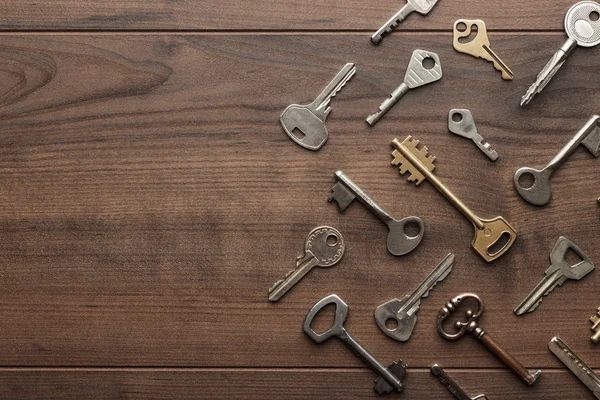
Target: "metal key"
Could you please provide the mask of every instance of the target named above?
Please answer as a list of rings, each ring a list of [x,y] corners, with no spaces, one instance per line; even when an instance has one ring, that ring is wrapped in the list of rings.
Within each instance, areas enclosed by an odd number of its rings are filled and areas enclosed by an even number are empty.
[[[392,165],[399,166],[400,174],[410,173],[408,180],[418,186],[426,179],[445,196],[448,201],[452,204],[474,225],[475,233],[472,246],[479,255],[487,262],[492,262],[507,252],[514,243],[518,232],[501,216],[488,220],[482,219],[475,214],[433,174],[435,157],[429,155],[427,148],[418,149],[419,141],[409,136],[402,143],[394,139],[391,145],[397,149],[393,153],[394,158]],[[498,250],[492,251],[497,246]]]
[[[582,144],[596,157],[600,156],[600,116],[594,115],[563,149],[541,170],[527,167],[519,169],[514,176],[514,184],[520,196],[528,202],[537,206],[543,206],[549,203],[552,197],[552,193],[551,176],[578,146]],[[533,179],[533,184],[528,187],[521,185],[521,176],[528,176]]]
[[[554,355],[574,374],[578,377],[581,382],[593,393],[596,398],[600,399],[600,377],[594,373],[594,371],[589,367],[558,337],[554,337],[549,344],[549,348]]]
[[[374,126],[384,114],[392,108],[409,90],[414,89],[439,80],[442,78],[442,70],[439,57],[436,53],[423,50],[415,50],[412,55],[403,83],[397,89],[392,92],[391,96],[382,103],[379,107],[379,111],[365,119],[370,126]],[[426,59],[433,60],[434,64],[431,68],[427,68],[424,64]]]
[[[340,298],[337,295],[333,294],[324,298],[314,305],[307,315],[304,322],[304,332],[314,341],[319,344],[333,337],[337,337],[347,345],[366,363],[379,375],[375,381],[375,391],[379,394],[389,393],[394,390],[398,392],[403,391],[403,381],[406,371],[407,365],[400,360],[393,362],[386,368],[354,338],[350,334],[344,327],[344,323],[347,317],[348,311],[348,305]],[[324,333],[318,334],[312,330],[311,325],[314,318],[322,309],[331,304],[335,304],[336,308],[334,323],[332,327]]]
[[[490,146],[478,132],[472,115],[470,111],[466,109],[454,109],[449,112],[448,124],[450,132],[455,134],[472,140],[485,155],[493,161],[496,161],[499,157],[497,152]]]
[[[407,0],[407,4],[381,27],[376,33],[372,35],[371,39],[374,44],[378,44],[382,41],[384,37],[391,33],[407,16],[414,12],[418,12],[422,15],[428,14],[439,0]]]
[[[410,295],[406,295],[403,299],[393,299],[379,306],[375,311],[375,317],[378,327],[389,337],[398,341],[404,342],[409,340],[417,321],[417,313],[420,307],[421,298],[426,298],[435,285],[443,280],[449,275],[452,270],[455,255],[450,252],[445,258],[434,270]],[[395,322],[395,326],[388,328],[387,324],[390,320]]]
[[[544,298],[558,286],[562,286],[567,280],[574,280],[578,281],[595,269],[595,266],[583,251],[572,242],[566,238],[561,236],[555,245],[550,255],[551,265],[546,271],[543,279],[528,295],[519,305],[514,311],[516,315],[521,315],[535,311]],[[570,249],[583,260],[572,266],[567,262],[566,257]]]
[[[313,151],[319,150],[326,142],[328,138],[328,133],[325,123],[331,111],[329,104],[331,100],[338,92],[356,73],[356,68],[354,63],[347,63],[331,82],[312,103],[305,105],[292,104],[285,109],[280,118],[283,128],[289,137],[299,145]],[[299,131],[298,136],[294,131]]]
[[[458,340],[467,333],[471,333],[478,340],[491,352],[505,364],[525,382],[529,385],[532,385],[540,375],[542,371],[538,369],[532,373],[497,343],[488,333],[478,326],[478,320],[484,312],[485,308],[483,300],[477,295],[470,293],[465,293],[454,298],[440,310],[438,318],[438,331],[443,338],[450,340]],[[458,307],[459,305],[467,299],[471,299],[478,303],[478,308],[476,313],[469,309],[465,313],[467,321],[456,321],[453,325],[455,329],[455,333],[447,333],[444,329],[444,323]]]
[[[566,61],[568,57],[577,46],[586,47],[593,47],[600,44],[600,21],[597,17],[600,12],[600,4],[594,1],[581,1],[570,8],[566,14],[564,24],[568,39],[558,51],[546,65],[537,77],[536,81],[528,90],[526,94],[522,97],[521,106],[529,104],[536,95],[542,92],[542,91]]]
[[[591,321],[593,325],[591,329],[594,333],[594,334],[591,338],[592,342],[596,343],[600,343],[600,308],[598,308],[598,310],[597,314],[591,317],[590,320]]]
[[[460,400],[488,400],[486,396],[482,394],[476,396],[472,398],[468,396],[460,386],[454,382],[448,374],[438,365],[434,364],[430,369],[431,373],[454,395],[454,397]]]
[[[409,217],[399,220],[394,218],[380,206],[365,192],[361,189],[342,171],[337,171],[335,174],[337,181],[328,200],[330,203],[333,199],[337,202],[340,212],[343,212],[352,202],[356,197],[362,203],[388,227],[389,231],[387,239],[387,247],[389,252],[397,256],[401,256],[409,253],[415,249],[421,242],[424,234],[424,225],[422,220],[417,217]],[[405,229],[406,225],[412,223],[418,227],[419,231],[416,236],[410,236],[405,233]]]
[[[308,236],[305,245],[305,255],[298,257],[296,264],[296,268],[288,273],[283,280],[276,282],[269,290],[269,301],[277,301],[282,297],[311,270],[315,267],[329,268],[333,266],[339,262],[345,251],[345,244],[342,236],[340,232],[332,227],[322,226],[311,231]]]
[[[453,45],[455,50],[462,53],[468,54],[477,58],[481,58],[493,63],[495,69],[501,72],[503,80],[514,80],[514,74],[511,70],[497,55],[491,48],[485,23],[481,20],[474,20],[458,19],[454,25],[454,34]],[[467,43],[461,43],[459,39],[466,38],[471,34],[473,27],[477,27],[477,33],[475,38],[471,41]],[[467,28],[463,31],[458,28],[463,25]]]

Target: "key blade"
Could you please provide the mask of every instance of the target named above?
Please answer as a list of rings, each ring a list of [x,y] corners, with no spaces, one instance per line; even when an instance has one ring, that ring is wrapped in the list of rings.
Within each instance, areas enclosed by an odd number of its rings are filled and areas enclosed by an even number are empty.
[[[330,101],[346,84],[356,73],[356,67],[354,63],[347,63],[327,86],[319,95],[311,105],[315,107],[315,113],[323,113],[326,117],[328,114],[327,109]]]
[[[502,74],[502,79],[507,80],[514,80],[514,74],[510,68],[501,59],[489,46],[484,46],[483,49],[484,50],[482,58],[490,62],[492,62],[496,70],[500,71]]]
[[[439,56],[435,53],[423,50],[415,50],[412,55],[410,63],[405,75],[404,82],[410,89],[412,89],[432,83],[441,79],[442,77],[442,70]],[[429,69],[423,66],[427,59],[431,60],[435,63],[433,67]]]
[[[332,193],[328,199],[329,202],[336,201],[340,212],[344,212],[347,207],[351,204],[356,197],[352,192],[350,192],[342,182],[337,182],[332,189]]]
[[[567,344],[562,341],[559,337],[554,337],[549,344],[549,349],[570,371],[578,377],[580,381],[586,385],[588,389],[592,391],[596,398],[600,399],[600,378],[569,348]]]
[[[379,394],[386,394],[395,390],[400,393],[403,389],[403,386],[401,382],[400,388],[395,389],[392,385],[390,385],[383,377],[379,376],[375,379],[375,383],[374,390]],[[401,360],[393,361],[387,368],[400,382],[404,379],[408,366]]]
[[[489,158],[493,161],[496,161],[499,157],[498,153],[493,149],[489,143],[482,140],[481,142],[477,141],[475,143],[480,150]]]
[[[419,168],[425,169],[431,172],[436,168],[434,164],[436,157],[429,154],[427,147],[423,146],[420,150],[417,146],[421,143],[417,140],[412,138],[412,136],[408,136],[401,144],[397,139],[393,139],[392,146],[397,149],[392,154],[394,157],[392,164],[399,167],[400,175],[404,175],[406,172],[410,172],[408,179],[409,182],[414,182],[417,187],[424,181],[425,177]],[[417,166],[408,160],[407,155],[411,154],[418,161],[420,165]]]
[[[410,310],[411,303],[419,299],[428,297],[429,294],[434,287],[448,276],[452,270],[455,257],[454,253],[449,253],[420,285],[414,292],[410,299],[407,303],[405,307]]]
[[[438,364],[434,364],[430,369],[432,375],[434,375],[442,385],[443,385],[459,400],[473,400],[477,399],[482,400],[487,400],[487,396],[486,398],[485,395],[480,395],[472,399],[459,385],[455,383],[455,382]]]
[[[306,256],[297,262],[297,267],[287,273],[284,279],[277,282],[269,289],[269,301],[276,302],[278,301],[293,287],[312,269],[318,264],[318,261],[310,251],[306,251]]]
[[[545,296],[546,296],[558,285],[561,278],[560,271],[556,271],[554,274],[546,275],[544,277],[538,284],[517,307],[513,312],[518,316],[535,311]]]
[[[388,35],[410,14],[416,10],[409,1],[405,6],[401,8],[398,12],[383,25],[372,35],[371,40],[374,44],[378,44]]]

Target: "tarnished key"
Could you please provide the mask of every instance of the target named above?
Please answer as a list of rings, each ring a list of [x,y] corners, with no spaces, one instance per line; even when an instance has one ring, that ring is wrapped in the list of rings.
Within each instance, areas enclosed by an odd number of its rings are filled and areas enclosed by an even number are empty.
[[[456,297],[446,304],[440,311],[438,317],[438,332],[444,338],[450,340],[457,340],[464,336],[466,333],[470,333],[486,347],[491,352],[505,364],[525,382],[531,386],[543,372],[539,369],[535,371],[531,372],[497,343],[488,333],[478,326],[478,320],[484,312],[485,308],[483,300],[477,295],[470,293],[466,293]],[[459,306],[463,302],[468,299],[474,300],[478,305],[476,313],[469,309],[465,313],[467,321],[456,321],[453,325],[456,333],[447,333],[444,328],[444,323]]]
[[[543,279],[529,294],[514,311],[516,315],[520,315],[535,311],[545,296],[546,296],[558,286],[562,286],[567,280],[579,280],[594,270],[595,266],[583,251],[572,242],[566,238],[561,236],[555,245],[550,255],[551,265],[546,271]],[[583,260],[572,266],[567,262],[566,257],[570,249]]]
[[[593,325],[591,329],[594,333],[594,334],[591,338],[592,342],[596,343],[600,343],[600,308],[598,308],[598,310],[597,314],[591,317],[590,320],[591,321]]]
[[[485,23],[481,20],[474,20],[458,19],[454,25],[454,36],[453,45],[455,50],[462,53],[468,54],[477,58],[481,58],[493,63],[494,67],[501,72],[503,80],[514,80],[514,74],[511,70],[497,55],[491,48]],[[467,43],[461,43],[460,39],[466,38],[471,34],[473,27],[477,28],[476,37],[471,41]],[[463,30],[459,29],[462,27],[467,27]]]
[[[581,382],[593,393],[596,398],[600,399],[600,377],[594,373],[594,371],[589,367],[558,337],[554,337],[549,344],[549,348],[554,355],[574,374],[578,377]]]
[[[401,143],[395,138],[391,144],[396,149],[393,153],[394,158],[392,165],[399,166],[400,174],[410,173],[408,180],[418,186],[426,179],[439,191],[474,225],[475,233],[472,246],[479,255],[487,262],[492,262],[507,252],[514,243],[518,232],[501,216],[488,220],[482,219],[476,215],[433,174],[435,157],[430,156],[426,147],[418,149],[419,141],[409,136]]]
[[[600,44],[600,21],[597,17],[600,12],[600,4],[594,1],[581,1],[570,8],[566,14],[564,24],[568,39],[558,51],[546,65],[537,77],[536,81],[528,90],[526,94],[522,97],[521,106],[527,105],[531,102],[535,95],[539,94],[546,86],[566,61],[568,57],[577,46],[586,47],[593,47]]]
[[[345,329],[344,325],[348,312],[348,305],[340,298],[337,295],[333,294],[324,298],[314,305],[307,315],[304,322],[304,332],[314,341],[319,344],[333,337],[337,337],[347,345],[366,363],[379,375],[375,381],[375,391],[379,394],[389,393],[393,391],[399,392],[403,390],[403,381],[406,371],[407,365],[400,360],[393,362],[386,368],[369,352]],[[330,329],[323,333],[319,334],[313,331],[311,325],[314,318],[322,309],[331,304],[335,304],[336,308],[334,323]]]
[[[379,111],[365,119],[370,126],[374,126],[384,114],[392,108],[409,90],[414,89],[439,80],[442,78],[442,70],[439,57],[436,53],[423,50],[415,50],[412,55],[403,83],[397,89],[392,92],[391,96],[382,103],[379,107]],[[433,64],[427,66],[428,60]],[[431,69],[426,67],[431,65]]]
[[[326,142],[328,138],[328,133],[325,123],[327,118],[331,112],[330,101],[338,92],[356,73],[356,68],[354,63],[348,63],[344,67],[314,101],[307,105],[302,105],[294,104],[287,107],[281,115],[280,120],[283,128],[289,137],[300,146],[315,151],[320,149]]]
[[[417,313],[420,307],[421,298],[426,298],[435,285],[443,280],[449,275],[452,270],[455,255],[450,252],[445,258],[423,282],[410,294],[401,299],[393,299],[379,306],[375,311],[375,317],[377,324],[384,334],[395,340],[404,342],[409,340],[417,321]],[[390,321],[395,322],[388,327]]]
[[[414,12],[418,12],[422,15],[426,15],[431,11],[438,1],[439,0],[407,0],[407,4],[381,27],[376,33],[372,35],[371,39],[374,44],[378,44],[382,41],[384,37],[391,33],[408,15]]]
[[[472,115],[470,111],[466,109],[454,109],[449,112],[448,123],[450,132],[455,134],[472,140],[485,155],[493,161],[496,161],[499,157],[497,152],[484,139],[478,132]]]
[[[277,282],[269,289],[269,301],[277,301],[282,297],[311,270],[315,267],[329,268],[333,266],[339,262],[345,251],[345,244],[342,236],[340,232],[332,227],[322,226],[311,231],[308,236],[305,245],[305,255],[298,257],[295,269],[289,272],[284,279]]]
[[[380,206],[365,192],[360,188],[342,171],[337,171],[335,174],[337,181],[328,200],[329,201],[335,200],[337,202],[340,212],[343,212],[352,202],[356,197],[389,228],[389,233],[387,239],[387,247],[389,252],[397,256],[401,256],[409,253],[419,245],[424,235],[424,225],[421,219],[417,217],[409,217],[399,220],[394,218]],[[419,231],[415,236],[410,236],[404,232],[407,224],[413,224],[417,226]]]
[[[430,369],[432,374],[454,395],[454,397],[460,400],[488,400],[486,396],[482,394],[476,396],[472,398],[466,394],[462,388],[452,380],[450,376],[438,365],[434,364]]]

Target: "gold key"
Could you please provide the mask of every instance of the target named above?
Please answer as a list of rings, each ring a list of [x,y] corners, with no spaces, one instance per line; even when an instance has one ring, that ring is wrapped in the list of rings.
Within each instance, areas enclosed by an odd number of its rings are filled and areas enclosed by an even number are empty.
[[[600,341],[600,308],[598,308],[598,312],[597,315],[592,316],[590,319],[593,324],[592,330],[595,332],[593,336],[591,338],[594,343],[599,343]]]
[[[482,219],[476,215],[433,174],[435,157],[430,155],[426,147],[418,148],[419,141],[409,136],[401,143],[395,138],[391,145],[397,149],[393,153],[394,158],[393,165],[399,166],[400,174],[411,173],[407,180],[414,183],[418,186],[426,179],[448,199],[475,227],[475,234],[472,245],[476,252],[488,262],[492,262],[507,252],[514,243],[518,232],[501,216],[488,220]],[[499,249],[491,252],[492,247],[500,247]]]
[[[455,50],[459,52],[471,55],[477,58],[482,58],[493,63],[495,68],[502,73],[503,80],[514,80],[514,74],[510,69],[497,55],[490,47],[490,42],[488,37],[485,23],[481,20],[474,20],[458,19],[454,25],[454,38],[453,45]],[[477,30],[476,38],[467,43],[461,43],[459,39],[468,37],[474,29],[475,26]],[[459,30],[459,26],[463,25],[467,28],[463,31]]]

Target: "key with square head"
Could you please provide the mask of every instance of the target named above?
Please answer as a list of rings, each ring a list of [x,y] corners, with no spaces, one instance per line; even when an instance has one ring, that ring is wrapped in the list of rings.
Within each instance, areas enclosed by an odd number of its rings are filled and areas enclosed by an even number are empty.
[[[452,270],[455,255],[450,252],[445,258],[423,282],[410,294],[401,299],[393,299],[379,306],[375,311],[375,317],[377,324],[384,334],[393,339],[399,341],[404,342],[409,340],[417,321],[417,313],[420,307],[421,298],[426,298],[434,287],[448,276]],[[388,327],[390,321],[395,322]]]
[[[522,97],[521,106],[529,104],[535,96],[543,90],[566,61],[568,57],[575,48],[579,46],[584,47],[593,47],[600,44],[600,21],[598,17],[600,14],[600,5],[595,1],[581,1],[572,6],[568,11],[565,17],[564,25],[568,38],[564,44],[546,65],[537,77],[536,81],[528,90],[526,94]]]
[[[296,268],[288,273],[283,280],[276,282],[269,290],[269,301],[277,301],[282,297],[311,270],[315,267],[327,268],[333,266],[339,262],[344,254],[345,250],[345,244],[341,233],[332,227],[322,226],[311,231],[306,239],[305,248],[305,255],[298,257],[296,264]]]
[[[449,112],[448,123],[450,132],[455,134],[472,140],[485,155],[493,161],[496,161],[499,157],[497,152],[484,139],[478,132],[472,115],[470,111],[466,109],[454,109]]]
[[[481,20],[474,20],[458,19],[454,25],[454,33],[453,46],[456,51],[467,54],[477,58],[481,58],[493,63],[494,67],[501,72],[503,80],[514,80],[514,74],[511,70],[490,47],[490,42],[488,37],[485,23]],[[460,39],[467,38],[475,28],[477,29],[476,37],[471,41],[467,43],[461,43]],[[465,26],[464,30],[460,29]]]
[[[389,252],[397,256],[401,256],[410,253],[420,244],[424,234],[424,225],[422,220],[417,217],[409,217],[399,220],[394,218],[380,206],[365,192],[359,187],[342,171],[337,171],[335,174],[337,181],[328,200],[330,202],[334,200],[337,202],[340,212],[343,212],[352,202],[356,197],[362,203],[388,227],[389,231],[387,239],[387,247]],[[414,224],[418,229],[418,233],[414,236],[410,236],[405,231],[405,227],[409,224]]]
[[[550,255],[551,265],[546,271],[543,279],[529,294],[519,305],[514,311],[516,315],[521,315],[535,311],[544,298],[558,286],[562,286],[567,280],[573,280],[578,281],[595,269],[595,265],[583,251],[571,241],[566,238],[561,236],[555,245]],[[567,262],[566,257],[570,249],[583,260],[572,266]]]
[[[559,337],[554,337],[549,344],[549,348],[554,355],[574,374],[578,377],[578,378],[593,394],[598,399],[600,399],[600,377],[577,356],[574,351],[569,348]]]
[[[377,113],[369,116],[366,120],[370,126],[374,126],[384,114],[392,108],[409,90],[414,89],[439,80],[442,78],[442,70],[439,57],[436,53],[423,50],[415,50],[412,55],[403,83],[397,89],[393,91],[390,97],[381,104]]]
[[[448,302],[440,311],[438,317],[438,331],[441,336],[448,340],[457,340],[463,337],[467,333],[471,334],[524,381],[529,385],[533,384],[541,374],[542,370],[530,371],[504,349],[484,330],[478,324],[479,318],[483,315],[485,308],[483,300],[475,294],[470,293],[466,293],[456,297]],[[445,330],[444,325],[445,321],[451,316],[464,301],[469,299],[475,301],[479,308],[474,312],[469,308],[465,313],[466,321],[455,321],[454,326],[455,332],[449,333]]]
[[[432,375],[433,375],[453,394],[456,399],[461,400],[488,400],[486,396],[482,394],[476,396],[472,398],[466,394],[466,393],[459,385],[455,383],[449,375],[438,365],[434,364],[430,369]]]
[[[414,182],[417,187],[426,179],[445,196],[448,201],[452,204],[474,225],[475,233],[472,246],[479,255],[487,262],[492,262],[507,252],[514,243],[518,232],[501,216],[488,220],[481,219],[457,197],[433,174],[435,157],[430,156],[426,147],[418,149],[419,141],[409,136],[402,143],[395,138],[391,144],[396,149],[393,153],[394,159],[392,164],[399,167],[401,176],[409,172],[408,182]],[[496,246],[500,248],[495,250]]]
[[[324,298],[314,305],[305,318],[303,327],[306,334],[315,342],[319,344],[333,337],[337,337],[352,349],[378,376],[375,381],[375,391],[379,394],[389,393],[393,391],[399,392],[403,390],[403,381],[406,371],[407,365],[400,360],[393,362],[386,368],[345,329],[344,325],[348,312],[348,306],[341,298],[334,294]],[[315,332],[311,327],[312,322],[314,318],[322,309],[330,304],[334,304],[336,308],[333,326],[328,330],[320,334]]]
[[[591,338],[592,342],[595,343],[599,343],[600,341],[600,308],[599,306],[597,314],[591,317],[590,320],[591,321],[593,325],[591,329],[594,333],[594,334]]]
[[[414,12],[418,12],[422,15],[426,15],[431,11],[438,1],[439,0],[407,0],[407,4],[381,27],[376,33],[372,35],[371,39],[374,44],[378,44],[382,41],[384,37],[391,33],[407,16]]]
[[[281,115],[280,120],[283,128],[289,137],[300,146],[315,151],[320,149],[326,142],[328,138],[328,133],[325,123],[327,118],[331,112],[330,101],[345,85],[356,73],[356,68],[354,63],[348,63],[344,67],[314,101],[307,105],[302,105],[294,104],[287,107]],[[294,133],[298,130],[298,134]]]

